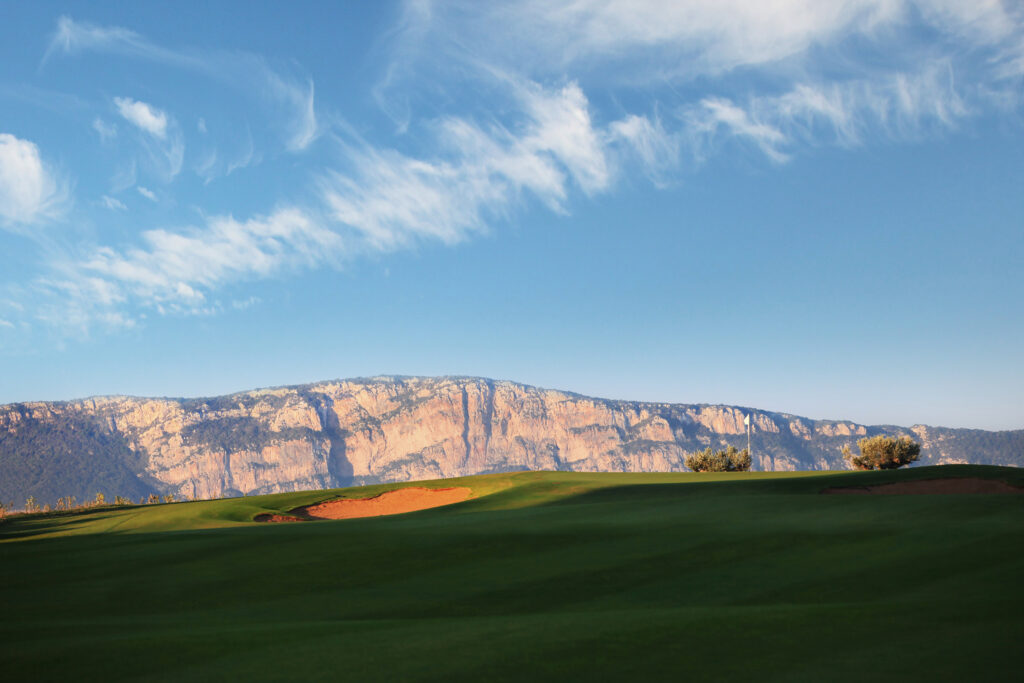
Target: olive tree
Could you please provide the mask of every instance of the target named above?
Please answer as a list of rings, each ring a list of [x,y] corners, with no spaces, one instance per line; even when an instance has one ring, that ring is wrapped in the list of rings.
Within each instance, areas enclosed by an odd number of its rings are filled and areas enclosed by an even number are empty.
[[[710,446],[704,450],[688,454],[685,458],[685,466],[696,472],[717,472],[748,471],[751,466],[751,458],[749,452],[745,449],[739,452],[733,445],[724,450],[713,451]]]
[[[844,458],[850,462],[855,469],[864,470],[887,469],[896,469],[918,460],[921,446],[906,436],[894,437],[882,435],[860,439],[857,443],[861,456],[854,456],[848,446],[844,446],[843,451]]]

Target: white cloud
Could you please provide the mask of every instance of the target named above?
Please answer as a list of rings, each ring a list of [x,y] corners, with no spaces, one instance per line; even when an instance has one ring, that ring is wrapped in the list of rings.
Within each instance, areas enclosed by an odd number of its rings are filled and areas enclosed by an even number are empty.
[[[266,75],[266,85],[275,98],[292,110],[293,114],[287,127],[289,135],[286,145],[290,151],[300,151],[306,149],[319,135],[320,131],[314,105],[314,85],[312,80],[308,80],[304,88],[283,79],[274,72],[267,70]]]
[[[821,50],[833,50],[852,38],[860,39],[862,48],[880,44],[892,68],[901,69],[913,65],[915,56],[904,44],[922,38],[906,28],[921,26],[971,48],[992,49],[1012,60],[1012,46],[1020,41],[1024,19],[1018,5],[1008,0],[856,0],[688,0],[680,3],[657,0],[527,0],[501,3],[433,3],[409,2],[394,36],[405,44],[395,46],[395,58],[380,86],[398,88],[417,62],[452,59],[454,55],[538,74],[557,74],[571,70],[581,78],[586,71],[633,84],[724,73],[743,68],[766,68],[791,60],[821,60]]]
[[[43,161],[35,144],[27,140],[20,139],[10,134],[2,133],[0,137],[0,223],[10,227],[20,224],[29,224],[54,217],[62,211],[69,198],[69,191],[65,183],[59,180]]]
[[[847,0],[843,2],[822,2],[818,0],[696,0],[664,3],[657,0],[565,0],[552,3],[535,1],[510,5],[497,21],[511,22],[516,39],[529,36],[526,50],[535,49],[540,59],[555,59],[563,65],[588,60],[617,60],[641,50],[660,59],[653,70],[663,73],[714,73],[742,66],[775,62],[805,51],[812,46],[854,32],[866,32],[900,17],[903,3],[897,0]]]
[[[255,148],[251,132],[247,131],[246,145],[243,150],[239,153],[235,159],[227,163],[225,173],[225,175],[229,175],[236,170],[244,168],[250,165],[255,160]]]
[[[329,173],[322,183],[323,197],[337,221],[356,229],[372,248],[391,249],[426,238],[452,243],[485,226],[487,218],[503,214],[525,191],[556,211],[563,211],[571,181],[588,195],[608,188],[613,174],[604,141],[605,133],[593,126],[586,97],[575,83],[550,91],[531,83],[515,83],[515,90],[524,118],[516,133],[496,124],[487,130],[462,118],[446,118],[438,123],[439,144],[449,154],[427,160],[366,146],[346,150],[354,166],[352,174]]]
[[[138,186],[137,190],[139,194],[153,202],[157,202],[158,199],[155,193],[149,189],[143,186]]]
[[[789,157],[777,148],[786,141],[786,136],[777,128],[772,125],[753,119],[747,111],[725,99],[712,97],[703,99],[699,106],[691,112],[688,123],[689,130],[699,138],[713,138],[720,128],[724,128],[733,136],[749,139],[775,162],[783,162]]]
[[[98,117],[94,119],[92,126],[94,130],[98,133],[102,142],[106,142],[117,136],[117,127],[113,124],[108,124]]]
[[[678,134],[667,132],[660,118],[651,119],[645,116],[631,114],[609,126],[610,140],[622,140],[637,155],[646,174],[656,185],[665,185],[669,176],[678,169],[680,160],[680,140]]]
[[[127,210],[126,205],[118,199],[105,195],[104,194],[101,198],[102,205],[111,210],[123,211]]]
[[[128,121],[140,129],[162,140],[166,138],[168,121],[167,116],[164,112],[144,102],[133,100],[129,98],[115,97],[114,102],[120,115]]]
[[[659,98],[663,107],[688,108],[696,123],[746,141],[779,162],[789,157],[783,148],[792,134],[745,104],[790,89],[789,102],[804,120],[812,119],[848,145],[866,141],[863,136],[877,130],[897,138],[902,127],[913,138],[927,121],[947,128],[977,107],[1013,110],[1022,104],[1020,77],[1024,75],[1024,9],[1009,0],[843,0],[825,3],[818,0],[691,0],[667,3],[660,0],[528,0],[486,4],[409,2],[392,36],[392,59],[374,90],[375,99],[392,119],[401,115],[404,130],[418,95],[432,96],[461,79],[476,91],[481,72],[512,72],[522,78],[542,81],[573,76],[583,89],[626,86],[628,102],[639,96]],[[641,132],[656,134],[664,159],[672,159],[675,132],[618,129],[622,140],[639,142]],[[960,88],[939,87],[916,74],[943,64],[942,80],[955,76]],[[895,86],[901,74],[909,74],[903,103]],[[642,160],[654,162],[649,145],[645,153],[633,145]],[[874,126],[855,120],[873,110]],[[950,96],[945,101],[932,97],[937,91]],[[841,120],[855,110],[854,119]],[[926,92],[910,92],[921,85]]]
[[[68,17],[63,16],[58,19],[57,27],[53,35],[42,60],[43,65],[47,62],[53,54],[59,50],[71,54],[86,49],[98,49],[113,43],[124,43],[138,48],[138,36],[133,31],[117,27],[100,27],[88,24],[77,23]]]
[[[78,257],[52,263],[50,275],[35,281],[37,298],[31,305],[32,317],[64,334],[89,335],[92,329],[120,329],[134,327],[150,313],[162,314],[207,315],[223,312],[226,307],[216,295],[219,290],[244,282],[326,264],[337,265],[348,254],[345,243],[339,235],[308,212],[292,207],[242,221],[229,216],[212,216],[201,225],[179,230],[144,230],[138,246],[121,248],[107,246],[90,249]],[[259,297],[229,297],[227,306],[240,311],[260,303]]]
[[[522,142],[530,152],[547,152],[560,161],[569,171],[582,189],[589,194],[605,189],[610,181],[610,174],[600,139],[592,124],[587,99],[578,85],[573,83],[553,94],[531,84],[519,88],[526,103],[526,110],[534,121]]]
[[[183,166],[185,149],[184,140],[179,127],[172,117],[165,112],[147,103],[117,96],[113,101],[119,114],[143,133],[139,138],[153,170],[167,182],[178,174]]]
[[[52,280],[49,286],[71,295],[75,304],[91,310],[105,310],[127,303],[181,312],[201,312],[208,307],[209,291],[234,282],[269,275],[291,267],[309,267],[335,257],[342,252],[342,243],[337,234],[319,224],[303,211],[294,208],[280,210],[268,216],[239,221],[229,216],[212,217],[204,227],[183,231],[151,230],[143,233],[143,246],[120,251],[104,246],[77,263],[64,265],[64,277]]]
[[[976,109],[982,88],[1013,89],[992,80],[1024,71],[1024,43],[1019,14],[998,1],[908,0],[697,0],[669,3],[646,0],[532,0],[498,5],[407,3],[392,61],[372,94],[402,132],[392,147],[367,143],[348,130],[343,145],[346,166],[323,172],[317,180],[322,208],[288,208],[244,221],[219,216],[187,230],[148,230],[135,247],[101,248],[63,267],[63,277],[49,281],[87,315],[116,324],[131,324],[133,306],[196,313],[216,311],[215,291],[232,283],[331,262],[360,250],[392,250],[431,240],[454,244],[531,201],[567,213],[573,196],[597,195],[615,186],[627,164],[637,164],[656,184],[666,184],[690,155],[699,161],[737,143],[776,163],[786,163],[807,146],[830,144],[852,147],[879,138],[901,140],[953,129]],[[277,117],[285,148],[305,150],[321,133],[312,80],[271,67],[252,54],[161,48],[128,29],[90,26],[62,17],[44,60],[85,50],[106,51],[189,70],[258,96]],[[119,97],[114,105],[140,132],[125,126],[121,130],[139,138],[169,176],[178,173],[185,153],[181,130],[173,116],[146,103]],[[214,146],[192,167],[207,181],[258,160],[250,134],[246,148]],[[418,120],[413,82],[431,89],[431,121]],[[585,89],[619,112],[606,118],[590,105]],[[205,134],[208,121],[199,118],[196,129]],[[157,195],[140,186],[137,191],[155,201]]]
[[[135,161],[132,160],[126,164],[119,166],[111,179],[111,191],[115,193],[120,192],[135,185],[137,180],[137,166]]]
[[[65,333],[76,333],[87,336],[93,328],[114,329],[135,327],[148,313],[200,315],[219,313],[225,308],[214,293],[233,284],[326,263],[336,264],[345,254],[341,238],[301,209],[289,208],[241,222],[229,216],[210,217],[204,225],[176,231],[152,230],[143,232],[141,245],[122,249],[99,247],[76,259],[54,263],[51,275],[36,282],[39,298],[31,304],[34,318]],[[231,307],[241,311],[259,303],[258,297],[228,299]]]
[[[247,298],[239,300],[232,300],[231,305],[232,308],[239,311],[243,311],[248,309],[261,303],[262,301],[259,297],[251,296]]]
[[[0,327],[3,327],[12,329],[16,326],[15,325],[9,321],[2,319],[0,319]]]
[[[215,167],[218,160],[218,156],[216,150],[211,150],[195,165],[194,169],[197,175],[203,179],[204,183],[208,183],[216,177]]]
[[[229,160],[223,159],[216,149],[209,149],[193,167],[198,176],[203,179],[204,184],[208,184],[220,176],[229,176],[234,172],[259,162],[251,132],[247,131],[245,143],[235,156]]]
[[[180,135],[176,135],[171,138],[170,143],[161,150],[162,156],[158,156],[150,150],[150,156],[157,164],[160,172],[164,174],[165,179],[169,180],[180,173],[184,162],[184,155],[185,149],[183,140]]]
[[[868,136],[882,136],[897,140],[917,138],[931,131],[950,130],[971,113],[970,108],[955,89],[949,63],[939,62],[917,73],[899,73],[873,79],[824,84],[799,84],[783,94],[752,97],[741,103],[719,97],[709,97],[683,111],[684,134],[699,161],[713,151],[720,132],[752,143],[773,162],[786,162],[797,145],[827,143],[848,146],[859,144]]]
[[[307,148],[321,133],[314,102],[314,85],[311,79],[296,78],[271,68],[261,57],[248,53],[236,51],[205,51],[193,49],[171,49],[152,43],[136,32],[120,27],[104,27],[76,21],[66,16],[61,16],[41,63],[46,64],[54,54],[61,53],[70,55],[89,50],[119,54],[197,72],[244,93],[257,96],[269,104],[284,121],[282,126],[286,147],[292,151],[300,151]]]

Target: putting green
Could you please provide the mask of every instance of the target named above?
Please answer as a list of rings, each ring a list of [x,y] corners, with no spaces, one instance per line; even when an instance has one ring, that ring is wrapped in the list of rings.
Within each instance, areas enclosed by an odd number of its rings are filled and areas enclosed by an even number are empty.
[[[177,504],[97,509],[78,514],[17,517],[0,524],[0,671],[10,680],[521,680],[1006,680],[1020,676],[1020,644],[1024,631],[1024,495],[820,495],[825,488],[955,477],[993,479],[1024,486],[1021,470],[974,466],[946,466],[873,473],[622,474],[522,473]],[[400,486],[469,487],[474,498],[462,503],[396,516],[262,525],[253,518],[341,497],[369,497]]]

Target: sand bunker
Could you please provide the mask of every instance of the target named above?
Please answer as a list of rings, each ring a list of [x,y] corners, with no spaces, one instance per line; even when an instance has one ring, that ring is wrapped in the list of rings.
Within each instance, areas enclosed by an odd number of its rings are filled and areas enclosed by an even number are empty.
[[[836,487],[825,489],[821,493],[828,494],[885,495],[983,494],[1024,494],[1024,488],[1016,487],[999,480],[975,478],[948,478],[910,481],[870,486],[852,487]]]
[[[410,512],[453,504],[467,500],[471,495],[471,489],[463,487],[436,489],[417,487],[407,487],[383,493],[373,498],[359,499],[343,499],[325,502],[305,507],[301,510],[310,517],[318,519],[346,519],[397,514]]]
[[[262,514],[255,517],[255,521],[264,522],[294,522],[319,519],[337,520],[399,514],[443,506],[465,501],[471,497],[472,489],[461,487],[435,489],[420,487],[408,487],[386,492],[372,498],[356,499],[339,499],[294,509],[291,515],[271,514]]]

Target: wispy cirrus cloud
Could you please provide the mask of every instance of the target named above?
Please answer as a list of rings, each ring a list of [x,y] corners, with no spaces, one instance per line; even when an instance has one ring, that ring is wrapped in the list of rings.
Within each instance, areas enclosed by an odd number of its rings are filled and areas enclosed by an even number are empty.
[[[678,131],[668,131],[660,116],[649,116],[630,114],[622,119],[612,123],[609,127],[610,138],[620,140],[636,155],[645,174],[658,186],[666,186],[671,176],[679,170],[681,153],[681,137]]]
[[[104,194],[99,201],[105,207],[111,210],[120,211],[127,211],[127,206],[122,201]]]
[[[98,117],[93,119],[92,127],[100,137],[101,142],[105,143],[113,139],[117,136],[117,129],[116,125],[108,123]]]
[[[358,253],[392,250],[431,240],[457,243],[529,197],[562,213],[573,189],[587,195],[608,190],[617,172],[621,136],[593,122],[588,101],[575,83],[548,90],[529,82],[517,82],[514,99],[520,111],[514,126],[483,125],[453,116],[433,123],[437,155],[425,160],[363,142],[341,141],[345,170],[326,171],[319,180],[321,205],[305,208],[294,206],[245,220],[222,215],[184,230],[146,230],[139,245],[120,247],[104,246],[56,265],[54,274],[41,284],[76,310],[64,318],[86,327],[90,319],[104,325],[128,325],[146,310],[183,314],[211,312],[218,289],[280,272],[338,263]],[[51,319],[63,319],[51,309]]]
[[[367,145],[346,145],[345,152],[351,168],[326,174],[321,183],[323,198],[336,222],[355,229],[372,248],[391,249],[431,238],[454,244],[471,232],[486,228],[488,220],[504,216],[513,203],[528,195],[561,213],[573,186],[587,195],[608,189],[615,171],[611,145],[614,135],[593,123],[588,100],[576,84],[547,90],[532,82],[513,82],[513,100],[518,103],[520,117],[513,129],[494,123],[486,127],[460,117],[447,117],[433,124],[439,153],[431,158],[419,158]]]
[[[743,0],[695,0],[688,2],[665,3],[654,0],[566,0],[547,3],[532,0],[505,4],[494,14],[470,12],[466,21],[474,23],[479,31],[492,22],[502,22],[514,29],[503,33],[493,51],[511,48],[517,57],[528,54],[531,67],[542,71],[548,63],[560,69],[627,62],[632,78],[687,77],[776,62],[805,52],[816,45],[872,31],[899,18],[903,2],[887,0],[860,0],[821,3],[814,0],[770,0],[754,3]],[[527,43],[512,46],[512,36]]]
[[[217,307],[209,295],[220,288],[248,280],[266,277],[293,268],[309,268],[338,257],[344,251],[341,237],[301,209],[285,208],[266,215],[240,221],[230,216],[211,217],[204,225],[176,231],[157,229],[143,232],[141,245],[119,249],[101,246],[75,259],[55,264],[54,273],[39,284],[55,294],[46,316],[70,320],[73,326],[86,330],[95,322],[113,326],[133,325],[137,317],[130,310],[154,310],[160,313],[205,313]],[[65,302],[62,307],[52,302],[58,300]]]
[[[118,114],[138,131],[137,138],[146,154],[143,158],[160,177],[166,182],[174,178],[181,170],[184,162],[185,150],[184,136],[177,122],[166,112],[148,103],[125,97],[115,97],[112,102]]]
[[[941,62],[916,73],[892,75],[888,77],[826,84],[799,84],[781,94],[755,96],[739,102],[724,97],[708,97],[682,110],[683,134],[697,159],[706,158],[724,137],[748,141],[773,162],[786,162],[801,145],[834,144],[847,147],[862,144],[866,138],[908,139],[932,132],[952,129],[971,112],[970,107],[956,90],[949,63]]]
[[[102,246],[56,265],[45,286],[74,303],[82,318],[129,325],[143,311],[209,313],[220,289],[290,270],[319,267],[368,251],[390,251],[432,241],[453,244],[491,228],[532,202],[563,215],[577,202],[610,191],[628,174],[666,186],[713,155],[746,150],[774,165],[792,162],[804,149],[827,144],[849,148],[946,134],[1002,96],[1010,98],[1024,70],[1021,11],[999,1],[848,0],[831,4],[807,0],[697,0],[685,3],[607,0],[537,1],[494,4],[409,2],[392,37],[391,59],[371,95],[399,129],[393,138],[368,140],[339,125],[329,133],[341,152],[326,168],[305,169],[317,190],[313,199],[281,198],[283,208],[267,215],[241,209],[242,220],[222,215],[183,229],[151,229],[119,246]],[[283,116],[286,148],[306,149],[325,129],[315,110],[313,80],[273,70],[257,55],[162,47],[125,28],[96,26],[62,18],[43,60],[90,51],[124,55],[194,71],[237,88],[255,90]],[[141,101],[122,97],[113,104],[130,125],[121,128],[164,155],[166,168],[175,166],[167,151],[182,129],[170,112]],[[218,121],[196,123],[208,146],[192,166],[206,182],[259,159],[249,129],[247,145],[212,147]],[[134,163],[125,169],[122,190],[135,184]]]
[[[293,76],[271,68],[263,58],[249,53],[184,48],[174,49],[161,46],[126,28],[114,26],[100,26],[61,16],[42,59],[41,67],[45,66],[57,55],[73,55],[85,52],[106,52],[151,61],[196,72],[248,95],[256,95],[271,105],[284,120],[282,126],[287,150],[304,151],[320,133],[314,99],[314,85],[312,79]]]
[[[866,98],[899,97],[889,85],[902,78],[911,86],[921,83],[922,65],[943,63],[960,86],[943,91],[956,97],[946,107],[951,111],[962,104],[984,110],[997,100],[1019,103],[1019,80],[1024,71],[1024,6],[1004,0],[846,0],[837,3],[812,0],[694,0],[669,4],[655,0],[522,0],[492,4],[409,2],[394,36],[393,57],[373,94],[386,111],[411,109],[416,98],[431,96],[438,87],[455,87],[457,69],[482,65],[542,82],[570,74],[586,93],[591,88],[625,89],[632,101],[644,96],[668,110],[706,101],[707,120],[718,120],[723,130],[747,128],[745,138],[756,139],[769,156],[777,151],[780,138],[752,121],[743,121],[744,110],[735,108],[736,102],[771,96],[806,83],[823,93],[835,86],[844,89],[842,106],[848,110],[878,106]],[[905,126],[909,138],[919,133],[911,124]],[[893,139],[896,126],[886,129],[886,141]]]
[[[896,70],[914,63],[923,44],[937,44],[933,38],[922,38],[918,30],[923,27],[941,33],[950,43],[988,51],[984,59],[1011,60],[1019,47],[1023,14],[1019,4],[1002,0],[844,0],[836,3],[813,0],[696,0],[668,3],[652,0],[521,0],[483,5],[473,3],[434,3],[418,1],[408,3],[397,37],[410,38],[415,48],[396,46],[395,55],[400,64],[431,59],[431,54],[446,59],[459,52],[496,65],[511,65],[540,76],[573,71],[585,83],[592,69],[604,78],[648,85],[666,79],[677,81],[738,70],[763,69],[796,59],[802,68],[849,63],[848,43],[857,40],[860,51],[880,47]],[[405,66],[388,66],[391,74],[401,73]]]

